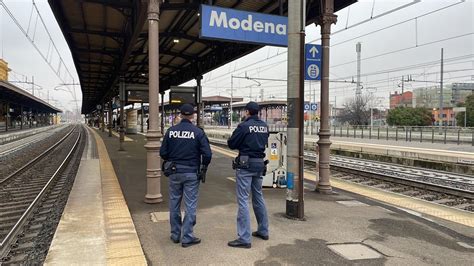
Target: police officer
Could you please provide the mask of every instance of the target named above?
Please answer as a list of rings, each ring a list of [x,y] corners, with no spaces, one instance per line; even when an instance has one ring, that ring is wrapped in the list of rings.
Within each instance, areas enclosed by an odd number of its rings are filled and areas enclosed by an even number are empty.
[[[164,171],[169,178],[169,202],[171,233],[170,239],[175,243],[181,242],[183,247],[187,247],[201,243],[200,239],[194,236],[193,231],[193,227],[196,222],[196,211],[199,185],[198,172],[199,170],[201,175],[205,175],[208,165],[211,161],[212,155],[207,137],[203,130],[193,125],[191,121],[194,117],[194,109],[192,105],[188,104],[184,104],[180,109],[182,119],[180,123],[168,129],[164,137],[160,151],[160,155],[165,161],[163,165]],[[181,215],[180,206],[184,195],[185,215],[183,221]]]
[[[258,118],[259,107],[257,103],[253,102],[249,102],[246,106],[246,119],[236,129],[228,140],[228,145],[230,149],[239,149],[239,154],[235,161],[236,175],[236,189],[238,205],[237,222],[237,229],[238,239],[228,242],[229,247],[251,248],[251,237],[250,218],[248,201],[250,190],[252,193],[252,203],[258,226],[257,231],[253,232],[252,236],[267,240],[269,239],[268,222],[268,218],[262,191],[262,176],[265,166],[264,162],[265,152],[265,148],[267,144],[269,135],[267,124]]]

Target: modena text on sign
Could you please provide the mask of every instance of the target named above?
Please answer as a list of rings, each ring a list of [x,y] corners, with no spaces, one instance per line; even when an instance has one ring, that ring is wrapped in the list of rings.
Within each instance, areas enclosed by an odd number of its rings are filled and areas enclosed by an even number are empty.
[[[266,45],[283,46],[287,46],[288,42],[287,36],[288,22],[287,17],[282,16],[278,16],[232,9],[206,5],[201,5],[201,13],[200,11],[201,24],[200,37],[203,38],[229,40]]]

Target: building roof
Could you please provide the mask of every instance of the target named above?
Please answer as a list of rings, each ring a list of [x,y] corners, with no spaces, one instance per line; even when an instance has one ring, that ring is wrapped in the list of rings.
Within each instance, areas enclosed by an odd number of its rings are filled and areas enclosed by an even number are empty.
[[[54,14],[69,46],[80,81],[83,95],[82,113],[92,112],[96,105],[118,94],[117,82],[121,76],[128,83],[148,84],[148,49],[147,0],[48,0]],[[169,0],[161,4],[159,25],[160,29],[160,91],[166,90],[171,86],[179,85],[263,47],[255,44],[233,43],[215,40],[199,39],[199,7],[202,2],[218,6],[271,14],[287,14],[288,0],[270,0],[254,1],[232,0]],[[315,22],[319,15],[320,0],[307,0],[307,25]],[[335,0],[335,12],[357,1],[355,0]],[[180,39],[177,44],[173,39]]]
[[[36,97],[20,88],[6,81],[0,81],[0,95],[2,95],[2,100],[18,105],[22,105],[26,107],[31,108],[38,111],[46,113],[59,113],[63,111],[51,105],[40,98]]]
[[[231,100],[231,98],[230,97],[220,96],[208,96],[206,97],[202,97],[202,101],[206,104],[208,105],[219,104],[229,104]],[[232,99],[232,103],[244,101],[242,97],[233,97]]]
[[[257,102],[260,107],[263,108],[261,107],[279,106],[286,106],[287,104],[287,100],[269,100],[265,101]],[[242,103],[237,103],[232,106],[234,108],[241,108],[245,107],[248,102],[240,102]]]

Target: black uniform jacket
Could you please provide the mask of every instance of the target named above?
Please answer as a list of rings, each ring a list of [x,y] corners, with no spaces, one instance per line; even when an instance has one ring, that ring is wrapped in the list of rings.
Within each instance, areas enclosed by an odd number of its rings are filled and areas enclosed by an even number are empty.
[[[177,164],[198,168],[201,163],[201,155],[202,157],[202,164],[207,166],[211,162],[212,154],[207,137],[203,130],[192,124],[190,120],[184,118],[180,123],[168,129],[163,139],[162,145],[160,149],[160,155],[164,160],[171,161]]]
[[[268,140],[269,136],[267,124],[263,121],[259,119],[258,115],[254,115],[247,118],[244,122],[240,123],[227,142],[230,149],[239,149],[239,155],[246,155],[252,158],[265,158],[265,150]]]

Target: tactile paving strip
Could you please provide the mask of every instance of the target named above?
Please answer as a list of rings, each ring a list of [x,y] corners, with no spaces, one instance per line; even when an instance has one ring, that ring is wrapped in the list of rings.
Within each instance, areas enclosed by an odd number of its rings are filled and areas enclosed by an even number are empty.
[[[106,242],[107,264],[114,265],[118,264],[129,265],[147,265],[146,260],[129,211],[121,190],[119,183],[108,154],[104,143],[100,136],[95,132],[96,139],[100,162],[100,170],[102,178],[102,190],[105,228],[106,232]]]
[[[331,178],[331,185],[334,187],[380,201],[403,208],[411,210],[443,219],[461,224],[472,227],[474,227],[474,214],[464,211],[435,204],[403,195],[398,194],[360,185],[334,178]],[[316,182],[316,176],[311,173],[305,172],[305,177]]]

